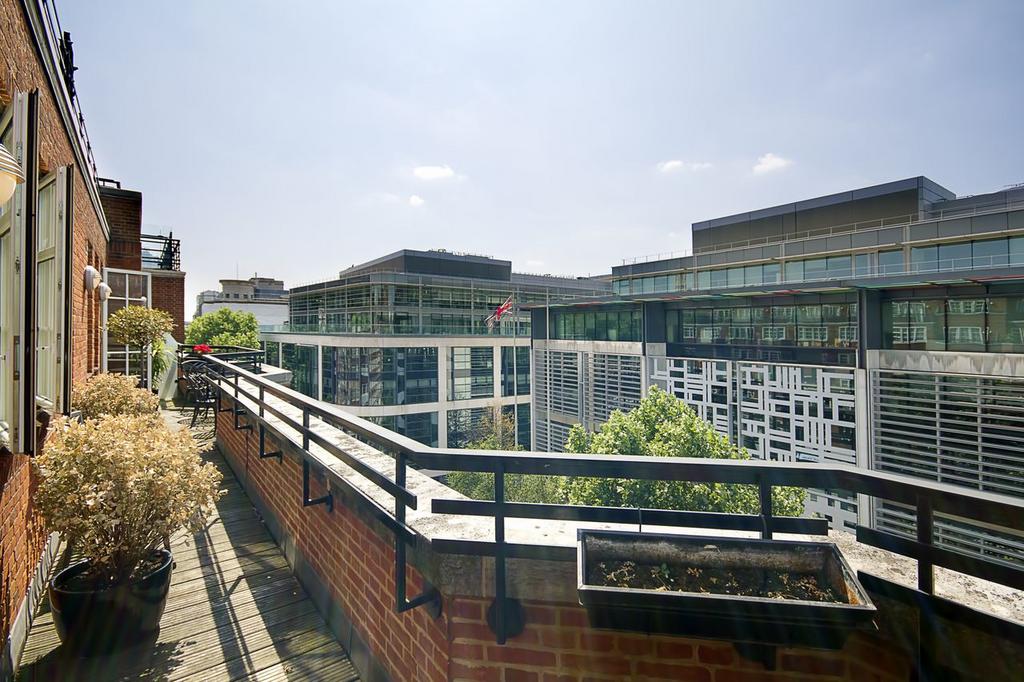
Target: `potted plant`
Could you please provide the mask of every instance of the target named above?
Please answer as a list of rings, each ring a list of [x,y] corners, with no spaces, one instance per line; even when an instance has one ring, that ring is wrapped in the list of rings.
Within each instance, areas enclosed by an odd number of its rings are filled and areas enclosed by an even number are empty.
[[[144,355],[148,353],[151,358],[163,352],[162,342],[164,335],[172,332],[174,328],[174,321],[168,313],[162,310],[133,305],[129,305],[117,311],[108,318],[106,326],[108,334],[115,343],[123,344],[131,348],[137,348],[144,351]],[[156,362],[156,370],[164,371],[167,367],[161,356]],[[144,374],[139,382],[146,388],[149,384],[148,378]],[[159,372],[154,371],[154,379],[159,376]]]
[[[158,548],[162,541],[184,526],[200,529],[207,513],[218,498],[221,475],[214,465],[202,462],[195,442],[188,430],[171,430],[156,414],[106,416],[81,422],[62,419],[53,426],[43,452],[35,460],[41,480],[33,501],[50,529],[61,533],[71,544],[76,555],[87,557],[56,574],[47,590],[56,628],[62,643],[75,653],[86,654],[106,652],[128,643],[144,640],[158,631],[170,583],[173,558],[168,550]]]
[[[800,645],[821,648],[840,648],[851,630],[860,627],[873,628],[874,605],[834,543],[590,530],[578,530],[578,595],[594,627],[714,638],[765,645]]]

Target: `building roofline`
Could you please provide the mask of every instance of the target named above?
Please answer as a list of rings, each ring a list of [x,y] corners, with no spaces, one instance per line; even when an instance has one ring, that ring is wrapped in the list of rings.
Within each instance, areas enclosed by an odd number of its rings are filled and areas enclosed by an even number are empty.
[[[957,195],[923,175],[903,179],[778,205],[746,212],[695,222],[691,228],[695,232],[732,224],[793,213],[797,211],[836,205],[852,201],[880,196],[909,190],[926,188],[948,199],[955,199]]]

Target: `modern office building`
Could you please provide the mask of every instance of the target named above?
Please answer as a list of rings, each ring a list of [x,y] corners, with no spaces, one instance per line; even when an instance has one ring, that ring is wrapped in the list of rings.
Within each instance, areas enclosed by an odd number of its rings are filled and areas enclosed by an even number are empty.
[[[339,405],[426,444],[447,447],[462,447],[485,417],[499,409],[517,420],[517,441],[525,447],[530,445],[530,316],[520,306],[610,293],[609,281],[513,273],[511,261],[448,252],[403,250],[343,271],[333,280],[291,289],[288,324],[262,331],[268,362],[293,372],[292,387],[310,396]],[[491,324],[488,320],[507,301],[512,308]]]
[[[1024,302],[1024,187],[961,198],[925,177],[917,177],[693,224],[693,252],[669,259],[632,261],[612,269],[614,295],[588,301],[564,301],[533,308],[534,440],[535,449],[560,451],[572,423],[596,428],[615,409],[631,409],[650,385],[659,385],[689,403],[716,428],[760,458],[779,461],[840,462],[1012,495],[1024,495]],[[842,529],[869,524],[910,533],[913,518],[909,508],[884,502],[870,507],[841,491],[819,491],[810,496],[808,507]],[[1024,538],[943,518],[935,529],[940,538],[965,550],[1024,560]]]
[[[224,308],[253,313],[261,326],[283,325],[288,319],[288,291],[284,286],[284,282],[273,278],[255,276],[248,279],[220,279],[221,291],[206,290],[197,295],[195,317]]]

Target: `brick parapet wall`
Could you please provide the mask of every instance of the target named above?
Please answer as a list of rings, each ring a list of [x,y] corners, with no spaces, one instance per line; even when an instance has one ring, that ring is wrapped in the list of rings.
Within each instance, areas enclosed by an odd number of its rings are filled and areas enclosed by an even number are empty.
[[[42,555],[46,534],[32,507],[31,498],[36,483],[29,459],[21,455],[0,455],[0,641],[8,636],[12,620],[25,598],[33,570]],[[0,98],[5,106],[11,103],[16,92],[40,91],[39,147],[40,167],[45,173],[63,166],[76,164],[73,147],[38,56],[21,3],[17,0],[0,0]],[[73,208],[74,240],[69,251],[72,262],[71,294],[72,316],[72,355],[70,359],[74,381],[80,381],[99,368],[99,303],[95,293],[86,291],[82,274],[87,264],[102,270],[106,260],[107,244],[100,217],[90,199],[82,170],[75,165],[73,176],[74,204]]]
[[[184,342],[185,326],[185,273],[177,271],[147,270],[151,275],[152,297],[151,307],[167,311],[174,320],[175,326],[172,335],[179,343]]]
[[[435,583],[444,585],[442,616],[434,621],[422,607],[401,615],[394,612],[393,550],[390,532],[337,497],[333,513],[322,506],[302,507],[302,464],[286,456],[283,462],[258,458],[258,434],[251,430],[235,430],[231,411],[217,414],[217,443],[253,497],[258,498],[321,581],[376,660],[393,680],[469,680],[487,682],[571,682],[619,680],[737,682],[849,679],[885,681],[906,680],[910,675],[910,660],[883,638],[855,632],[841,651],[778,648],[774,671],[739,657],[731,643],[673,637],[641,635],[590,628],[585,610],[569,598],[553,601],[531,600],[518,585],[525,613],[525,629],[505,645],[497,645],[484,617],[491,600],[479,596],[490,592],[491,566],[484,562],[461,562],[458,580],[436,575]],[[427,569],[445,571],[452,558],[436,556],[421,548],[416,560]],[[409,595],[416,594],[422,578],[411,566]],[[548,594],[571,594],[574,590],[541,588]],[[280,447],[268,434],[266,448],[271,451]],[[322,486],[314,482],[311,496],[323,494]]]
[[[111,238],[108,247],[108,267],[132,270],[141,270],[141,257],[142,197],[141,193],[109,188],[100,188],[100,199],[106,216]]]

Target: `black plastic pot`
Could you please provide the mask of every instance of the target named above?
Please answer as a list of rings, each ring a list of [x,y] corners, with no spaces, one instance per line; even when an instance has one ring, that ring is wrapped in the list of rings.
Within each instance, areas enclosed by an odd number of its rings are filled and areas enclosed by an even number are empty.
[[[173,561],[171,553],[165,550],[154,551],[162,559],[160,567],[142,579],[103,590],[87,591],[66,589],[69,580],[85,571],[91,565],[89,560],[77,563],[56,574],[48,589],[49,602],[58,634],[64,647],[81,655],[108,652],[155,638],[165,606],[171,579]]]
[[[798,645],[831,649],[840,648],[851,631],[861,627],[873,630],[874,605],[834,543],[689,536],[635,532],[578,530],[578,594],[593,627],[642,632],[683,635],[771,645]],[[645,563],[717,568],[762,566],[801,572],[821,572],[834,590],[848,599],[843,603],[771,598],[712,593],[683,592],[611,587],[587,583],[593,564],[605,560],[631,560]]]

